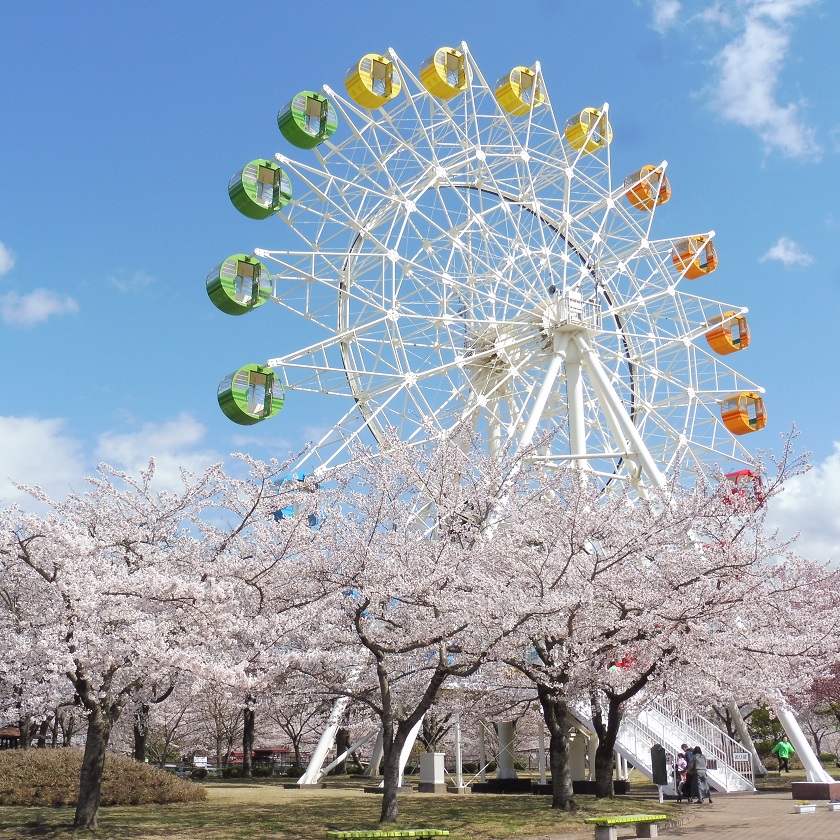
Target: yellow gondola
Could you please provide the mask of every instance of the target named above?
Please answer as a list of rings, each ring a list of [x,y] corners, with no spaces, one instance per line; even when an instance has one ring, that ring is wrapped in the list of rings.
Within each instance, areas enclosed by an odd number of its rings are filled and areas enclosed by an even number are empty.
[[[671,255],[672,261],[679,272],[684,273],[685,279],[697,279],[714,271],[718,265],[718,258],[712,241],[700,236],[694,236],[678,241],[675,245]]]
[[[349,69],[345,75],[345,86],[349,96],[358,104],[367,109],[373,109],[381,107],[400,93],[402,84],[394,63],[383,55],[375,54],[366,54],[358,63]]]
[[[721,355],[727,355],[744,349],[750,344],[750,331],[745,317],[737,315],[732,310],[709,320],[708,325],[713,328],[706,332],[705,337],[710,347],[717,353]]]
[[[444,47],[439,49],[420,66],[420,79],[425,88],[434,95],[442,99],[447,100],[466,90],[469,84],[466,56],[458,50],[448,47]]]
[[[721,403],[721,415],[723,423],[733,434],[740,435],[760,430],[766,425],[767,415],[763,401],[760,395],[754,392],[743,392],[724,399]]]
[[[574,149],[589,153],[595,152],[612,141],[612,130],[605,111],[593,108],[586,108],[567,120],[564,131],[566,140]]]
[[[648,165],[627,176],[623,186],[627,191],[626,196],[629,202],[637,209],[645,211],[650,211],[656,206],[667,202],[671,196],[671,187],[663,169]]]
[[[515,116],[520,116],[528,113],[535,107],[543,103],[545,99],[541,83],[537,81],[535,69],[518,66],[497,81],[494,88],[496,97],[501,107],[507,112]]]

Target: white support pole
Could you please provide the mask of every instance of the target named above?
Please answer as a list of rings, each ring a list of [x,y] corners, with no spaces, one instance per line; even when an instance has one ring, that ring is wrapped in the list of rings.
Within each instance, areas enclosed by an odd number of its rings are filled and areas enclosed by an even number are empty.
[[[599,399],[609,405],[621,430],[622,435],[631,446],[632,455],[638,462],[651,484],[658,487],[663,487],[666,481],[644,443],[635,425],[615,392],[597,355],[583,336],[579,334],[576,338],[582,354],[582,360],[590,376],[590,380],[595,388]]]
[[[318,784],[322,774],[322,768],[328,752],[333,746],[339,726],[349,703],[349,698],[345,696],[337,699],[328,718],[326,726],[318,742],[305,772],[298,780],[298,785],[314,785]]]
[[[380,767],[384,752],[383,735],[382,729],[380,728],[374,745],[369,764],[362,774],[364,777],[371,777],[379,774]]]
[[[398,786],[402,787],[404,783],[404,772],[405,766],[413,748],[419,732],[422,726],[423,718],[422,716],[419,721],[415,724],[409,732],[400,755],[399,764],[399,769]]]
[[[586,452],[586,432],[583,397],[583,383],[580,356],[576,343],[573,339],[568,344],[565,361],[567,401],[568,407],[570,454],[574,456],[584,456]],[[589,468],[589,463],[584,457],[571,463],[580,468]]]
[[[807,782],[827,783],[835,780],[823,769],[790,708],[784,700],[780,697],[778,702],[773,707],[780,722],[784,728],[799,758],[806,770]]]
[[[738,704],[733,700],[728,705],[728,710],[738,734],[741,743],[750,754],[753,768],[753,773],[758,777],[763,777],[767,775],[767,771],[762,762],[758,754],[743,717],[740,712]]]
[[[460,789],[464,787],[462,761],[462,744],[460,720],[460,713],[458,712],[455,717],[455,759],[456,787]]]
[[[568,335],[560,333],[554,339],[554,351],[519,442],[519,448],[527,447],[531,443],[537,428],[542,419],[549,398],[554,387],[563,363],[568,339]]]
[[[543,719],[541,718],[539,722],[539,750],[538,754],[539,762],[540,782],[541,786],[547,784],[546,763],[545,736],[545,728]]]
[[[487,763],[486,754],[485,725],[483,720],[479,720],[479,730],[478,734],[479,738],[479,778],[481,783],[486,782],[486,767]]]
[[[329,764],[320,771],[320,778],[328,774],[332,769],[336,767],[356,750],[372,739],[378,730],[372,730],[360,739],[350,745],[344,752],[339,755]]]

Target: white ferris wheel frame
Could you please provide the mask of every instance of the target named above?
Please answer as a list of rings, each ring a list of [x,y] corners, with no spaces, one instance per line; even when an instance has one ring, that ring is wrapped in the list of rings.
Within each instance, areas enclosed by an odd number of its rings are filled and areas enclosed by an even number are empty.
[[[323,91],[339,114],[339,132],[299,161],[283,153],[275,156],[294,184],[295,196],[280,215],[303,244],[298,250],[255,250],[256,257],[272,262],[272,300],[324,330],[323,340],[268,361],[288,390],[336,395],[350,400],[345,414],[303,458],[315,471],[342,462],[355,442],[382,442],[391,430],[420,445],[464,422],[494,450],[526,446],[551,431],[554,440],[534,456],[545,466],[568,461],[610,481],[660,485],[668,469],[685,461],[700,468],[751,462],[748,450],[721,422],[718,406],[726,396],[744,391],[763,392],[704,344],[711,320],[748,310],[689,292],[670,257],[678,238],[652,239],[655,211],[636,211],[623,198],[633,185],[613,184],[609,143],[588,154],[569,145],[556,119],[539,63],[533,69],[545,102],[522,117],[509,116],[501,107],[465,44],[461,44],[470,81],[467,91],[449,102],[434,97],[391,49],[388,54],[402,80],[402,95],[377,111],[367,111],[325,85]],[[709,281],[690,281],[705,290]]]

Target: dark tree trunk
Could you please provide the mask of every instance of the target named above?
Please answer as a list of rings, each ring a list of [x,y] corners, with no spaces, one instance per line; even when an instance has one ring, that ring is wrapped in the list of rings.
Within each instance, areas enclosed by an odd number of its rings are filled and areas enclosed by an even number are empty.
[[[552,808],[567,811],[576,811],[578,807],[574,797],[569,761],[570,745],[570,727],[567,720],[567,701],[546,687],[538,685],[537,688],[545,722],[550,734],[549,758],[552,781]]]
[[[254,741],[255,713],[254,709],[250,706],[246,706],[243,710],[243,758],[242,777],[247,778],[252,778],[252,761]],[[253,702],[253,698],[248,698],[249,702]]]
[[[614,798],[613,771],[613,756],[619,728],[623,717],[623,705],[617,698],[613,697],[608,700],[606,724],[604,720],[600,705],[593,701],[592,707],[592,718],[595,731],[599,739],[595,757],[595,768],[596,798]]]
[[[394,737],[385,739],[383,763],[383,801],[380,816],[380,823],[392,823],[397,822],[399,815],[398,801],[397,799],[399,787],[399,760],[408,732],[400,724]]]
[[[300,741],[299,737],[292,739],[292,745],[294,752],[294,764],[298,767],[302,766],[301,760]]]
[[[38,749],[46,749],[47,734],[50,726],[50,719],[45,719],[40,724],[38,728],[38,735],[36,745]]]
[[[54,749],[57,747],[59,728],[59,723],[58,714],[53,716],[52,722],[51,733],[51,742],[50,746]]]
[[[31,739],[31,720],[29,716],[25,716],[19,719],[18,726],[20,735],[18,743],[18,748],[24,750],[28,749],[30,747]]]
[[[86,741],[80,778],[79,793],[74,821],[74,829],[92,829],[97,827],[97,819],[101,796],[101,785],[107,748],[113,724],[111,717],[97,708],[89,712]]]
[[[134,745],[133,752],[134,760],[140,763],[145,763],[146,757],[146,748],[148,733],[149,713],[150,709],[149,705],[145,703],[141,703],[137,708],[134,715],[133,732]]]
[[[349,730],[342,728],[338,728],[336,735],[336,750],[338,756],[347,750],[351,743]],[[346,775],[347,771],[347,764],[346,759],[337,765],[333,772],[336,774]]]

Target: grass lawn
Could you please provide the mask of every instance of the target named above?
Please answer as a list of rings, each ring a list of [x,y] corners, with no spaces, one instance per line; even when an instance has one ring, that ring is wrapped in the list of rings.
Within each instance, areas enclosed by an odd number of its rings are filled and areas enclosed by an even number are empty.
[[[364,793],[357,787],[343,788],[332,786],[319,792],[287,790],[271,779],[264,782],[208,782],[208,801],[199,804],[102,808],[100,812],[99,829],[94,836],[116,840],[145,840],[164,837],[174,840],[306,840],[325,837],[327,829],[376,828],[381,799],[378,795]],[[672,804],[659,805],[651,788],[641,788],[640,795],[599,802],[592,797],[577,797],[581,812],[572,816],[550,809],[550,797],[519,795],[442,795],[410,794],[400,795],[401,828],[430,827],[450,829],[452,840],[489,840],[580,831],[591,837],[592,828],[581,823],[585,817],[603,814],[636,813],[677,813],[677,807]],[[70,830],[73,814],[72,808],[0,807],[0,840],[41,837],[62,840],[76,836]]]

